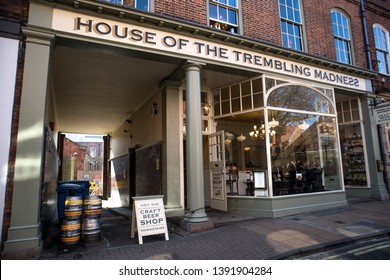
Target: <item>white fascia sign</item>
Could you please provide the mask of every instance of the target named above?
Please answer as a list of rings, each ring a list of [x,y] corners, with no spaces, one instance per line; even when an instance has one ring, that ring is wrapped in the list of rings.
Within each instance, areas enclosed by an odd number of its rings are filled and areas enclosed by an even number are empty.
[[[187,36],[180,35],[140,26],[91,16],[58,9],[53,9],[53,15],[52,26],[53,30],[114,42],[139,50],[163,53],[177,57],[179,55],[186,59],[199,59],[206,62],[215,62],[248,68],[258,71],[262,71],[289,76],[351,89],[359,91],[370,91],[369,84],[362,78],[309,65],[287,60],[266,54],[245,49],[236,48],[232,46],[220,44]]]

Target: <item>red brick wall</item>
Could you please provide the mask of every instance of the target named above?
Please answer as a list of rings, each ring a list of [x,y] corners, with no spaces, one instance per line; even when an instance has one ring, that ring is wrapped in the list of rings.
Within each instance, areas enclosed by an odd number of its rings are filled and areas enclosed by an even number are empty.
[[[69,156],[74,156],[75,158],[74,173],[74,178],[71,179],[76,181],[77,177],[77,170],[84,170],[84,160],[87,152],[86,147],[81,146],[67,138],[65,138],[64,143],[64,148],[63,155],[64,157]]]
[[[23,75],[25,51],[25,45],[23,42],[20,46],[17,69],[14,101],[11,132],[10,147],[7,180],[5,198],[5,206],[3,219],[2,238],[2,242],[1,246],[3,247],[4,243],[7,239],[8,229],[10,225],[10,221],[12,205],[12,196],[14,185],[14,171],[15,167],[16,145],[21,98],[21,94]],[[2,1],[0,8],[0,19],[20,24],[22,26],[26,26],[28,15],[28,7],[29,5],[27,0],[16,0],[14,1]]]
[[[275,43],[280,45],[282,44],[280,28],[280,22],[278,5],[278,1],[269,0],[261,1],[250,1],[242,0],[242,7],[243,35]]]
[[[202,0],[162,0],[158,1],[155,1],[155,13],[160,14],[167,15],[178,18],[184,19],[202,24],[207,25],[207,8],[206,1]]]

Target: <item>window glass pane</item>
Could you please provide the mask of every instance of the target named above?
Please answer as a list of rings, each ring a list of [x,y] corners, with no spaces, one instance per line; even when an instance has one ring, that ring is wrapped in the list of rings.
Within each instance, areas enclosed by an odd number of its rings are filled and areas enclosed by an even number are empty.
[[[253,97],[254,108],[256,108],[263,107],[264,105],[263,99],[263,95],[261,94],[254,94]]]
[[[215,103],[214,106],[214,112],[215,116],[217,116],[221,114],[220,107],[220,103]]]
[[[229,87],[224,87],[226,88],[222,88],[221,91],[221,100],[224,101],[222,100],[226,100],[230,99],[229,91]]]
[[[245,95],[251,94],[251,88],[250,81],[245,82],[241,83],[241,88],[243,97]]]
[[[280,124],[275,129],[275,134],[269,138],[273,144],[271,148],[272,179],[273,195],[278,196],[283,195],[316,192],[330,190],[341,190],[341,168],[339,164],[340,153],[338,149],[338,140],[335,119],[331,117],[324,117],[308,114],[302,114],[289,112],[275,111],[270,112]]]
[[[288,40],[288,36],[285,34],[282,35],[283,46],[287,47],[289,45]]]
[[[281,5],[280,8],[280,14],[281,18],[287,18],[287,12],[285,6]]]
[[[114,4],[122,5],[122,3],[123,5],[122,0],[105,0],[108,2]]]
[[[231,24],[237,25],[237,21],[236,12],[237,11],[229,9],[228,13],[229,11],[228,17],[229,15],[229,21],[227,21]]]
[[[295,21],[300,23],[301,21],[300,14],[299,10],[295,10],[294,14],[295,16]]]
[[[357,121],[361,119],[360,118],[359,110],[353,110],[352,113],[352,119],[353,121]]]
[[[338,121],[339,123],[343,123],[344,122],[343,117],[342,111],[338,111],[337,114]]]
[[[252,81],[252,83],[253,93],[257,93],[262,92],[262,79],[256,79]]]
[[[351,109],[358,109],[358,100],[356,99],[352,99],[354,100],[350,100],[350,105]]]
[[[141,10],[148,11],[149,9],[148,4],[149,0],[136,0],[135,5],[136,8]]]
[[[232,107],[232,112],[237,112],[241,110],[240,101],[240,99],[238,98],[234,99],[232,99],[232,103],[231,101]]]
[[[270,78],[266,78],[265,80],[266,90],[267,91],[271,88],[275,86],[275,80]]]
[[[227,22],[227,9],[223,7],[220,6],[218,9],[219,13],[219,20]]]
[[[350,111],[344,111],[343,114],[344,122],[350,122],[351,120],[351,116]]]
[[[298,50],[302,50],[301,40],[298,38],[296,38],[295,41],[295,49]]]
[[[240,97],[240,89],[239,84],[234,84],[236,85],[232,85],[231,88],[231,98],[235,98]]]
[[[268,99],[268,105],[281,108],[309,111],[327,113],[334,113],[334,110],[329,101],[320,93],[310,88],[302,86],[289,85],[278,88],[271,93]]]
[[[237,7],[237,5],[236,0],[229,0],[229,5],[233,7]]]
[[[339,127],[340,139],[340,145],[342,148],[342,160],[344,176],[344,184],[350,186],[367,186],[367,181],[365,163],[366,161],[364,155],[364,148],[361,129],[359,124],[351,124],[349,125],[344,125]]]
[[[292,21],[294,21],[294,17],[293,10],[292,9],[288,9],[287,12],[287,18]]]
[[[227,114],[231,113],[230,110],[230,103],[229,101],[226,101],[222,102],[222,114]]]
[[[243,110],[247,110],[252,109],[252,101],[251,96],[246,96],[242,97],[242,108]]]
[[[220,98],[219,91],[215,91],[213,94],[214,99],[213,97],[214,101],[215,102],[219,102],[220,100]]]
[[[209,4],[209,17],[213,19],[218,19],[217,10],[217,6],[213,4]]]

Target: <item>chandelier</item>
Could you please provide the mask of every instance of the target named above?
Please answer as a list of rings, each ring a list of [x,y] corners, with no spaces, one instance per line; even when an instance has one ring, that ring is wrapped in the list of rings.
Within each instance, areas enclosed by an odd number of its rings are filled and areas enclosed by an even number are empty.
[[[259,139],[265,139],[265,125],[263,124],[261,124],[259,128],[257,125],[255,125],[253,126],[253,130],[249,132],[249,136],[254,140]],[[274,128],[278,126],[279,124],[280,123],[273,118],[268,124],[269,128],[269,134],[270,136],[274,136],[276,135],[276,131]]]
[[[253,130],[249,132],[249,136],[254,140],[259,139],[264,139],[265,137],[265,128],[264,124],[261,124],[260,128],[256,127],[258,126],[256,125],[253,126]]]

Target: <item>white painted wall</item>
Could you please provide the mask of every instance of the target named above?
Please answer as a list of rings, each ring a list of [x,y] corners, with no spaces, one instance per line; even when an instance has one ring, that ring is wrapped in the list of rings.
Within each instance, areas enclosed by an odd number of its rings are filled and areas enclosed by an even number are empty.
[[[15,86],[19,41],[17,40],[0,37],[0,82],[0,139],[2,139],[2,143],[0,146],[0,224],[2,229],[3,223],[3,218],[5,202],[5,196],[8,167],[8,163],[10,143],[11,129],[12,114],[15,90]]]

